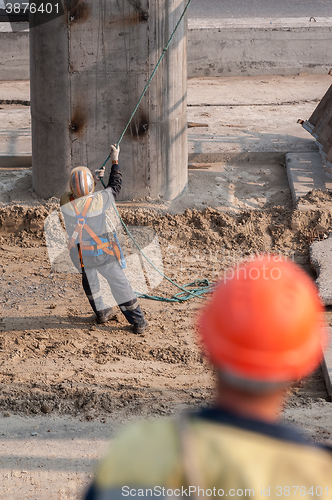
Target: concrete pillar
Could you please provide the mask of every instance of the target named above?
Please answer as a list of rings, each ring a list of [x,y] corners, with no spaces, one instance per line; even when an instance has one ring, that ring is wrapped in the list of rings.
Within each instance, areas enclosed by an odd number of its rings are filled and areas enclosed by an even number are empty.
[[[31,29],[31,97],[33,156],[33,185],[37,194],[45,198],[61,195],[68,187],[68,174],[72,166],[85,165],[93,170],[100,167],[109,153],[109,145],[117,141],[170,35],[186,4],[185,0],[87,0],[64,2],[69,6],[65,15]],[[127,200],[143,197],[174,199],[184,190],[187,182],[187,117],[186,113],[187,87],[187,22],[183,20],[171,45],[147,92],[133,121],[121,143],[120,162],[124,176],[122,199]]]

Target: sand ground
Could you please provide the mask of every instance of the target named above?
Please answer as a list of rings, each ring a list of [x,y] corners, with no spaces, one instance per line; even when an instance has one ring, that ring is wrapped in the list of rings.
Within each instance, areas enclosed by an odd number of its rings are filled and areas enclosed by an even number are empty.
[[[93,474],[93,470],[119,426],[138,418],[164,418],[182,411],[213,403],[214,374],[202,356],[195,333],[194,320],[204,301],[196,298],[183,303],[169,303],[140,299],[141,304],[149,323],[149,329],[141,336],[133,335],[120,311],[107,325],[97,325],[81,288],[80,275],[51,269],[44,233],[44,221],[57,205],[57,199],[42,203],[25,200],[19,204],[14,202],[0,205],[0,381],[1,385],[0,404],[1,466],[3,491],[0,495],[3,499],[40,498],[61,499],[79,498]],[[255,210],[249,209],[251,201],[256,199],[262,187],[260,181],[243,184],[243,178],[250,174],[250,168],[233,178],[235,199],[240,200],[233,211],[224,212],[208,206],[209,193],[199,209],[192,208],[179,213],[170,213],[170,207],[161,204],[148,207],[120,204],[119,209],[127,224],[157,235],[161,251],[164,273],[181,285],[200,279],[215,281],[231,266],[246,256],[259,252],[274,252],[291,257],[311,273],[308,250],[311,241],[327,237],[332,227],[332,214],[325,193],[309,195],[316,201],[317,209],[301,212],[292,208],[283,165],[272,165],[274,190],[282,186],[278,207],[266,197]],[[331,442],[330,413],[331,409],[321,371],[292,389],[282,419],[288,423],[297,425],[316,442]],[[178,290],[164,280],[150,292],[172,296]],[[196,172],[191,185],[206,185],[205,172]],[[329,311],[326,320],[332,321]]]

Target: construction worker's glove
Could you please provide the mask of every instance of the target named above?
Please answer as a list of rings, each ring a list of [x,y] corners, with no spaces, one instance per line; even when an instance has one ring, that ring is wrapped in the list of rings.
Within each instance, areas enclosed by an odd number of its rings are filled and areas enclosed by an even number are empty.
[[[120,151],[120,147],[116,148],[116,146],[114,145],[111,146],[111,151],[110,158],[112,162],[118,162],[119,153]]]
[[[94,171],[93,176],[95,183],[97,183],[100,179],[104,177],[105,171],[105,167],[102,168]]]

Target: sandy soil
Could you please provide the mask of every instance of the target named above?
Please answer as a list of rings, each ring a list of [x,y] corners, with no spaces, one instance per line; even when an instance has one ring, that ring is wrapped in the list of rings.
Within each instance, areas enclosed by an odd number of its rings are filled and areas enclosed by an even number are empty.
[[[46,486],[48,498],[76,498],[89,480],[98,457],[104,448],[111,430],[121,422],[144,417],[164,417],[182,410],[212,403],[214,375],[202,355],[195,336],[194,319],[204,300],[194,299],[184,303],[170,303],[140,300],[149,322],[149,328],[141,337],[133,334],[120,313],[106,325],[97,325],[82,290],[78,274],[61,273],[51,270],[43,230],[44,220],[57,205],[57,199],[40,205],[19,205],[12,203],[0,205],[0,384],[0,427],[4,440],[0,461],[4,471],[5,498],[43,498]],[[286,196],[284,206],[269,206],[251,211],[223,212],[214,208],[189,209],[177,214],[166,213],[164,209],[120,206],[121,214],[128,225],[153,228],[159,236],[165,274],[182,285],[198,279],[207,279],[213,282],[228,268],[244,257],[257,252],[275,252],[291,257],[313,275],[309,261],[309,245],[316,239],[326,238],[332,229],[332,210],[324,207],[323,201],[330,194],[318,192],[307,196],[307,203],[318,205],[316,210],[301,211],[290,208],[290,200]],[[331,409],[321,370],[292,388],[283,418],[287,422],[298,425],[317,442],[332,442],[329,420]],[[59,440],[47,449],[47,428],[57,428],[67,418],[75,436],[75,445],[48,470],[47,456],[53,448],[53,455],[59,452]],[[38,455],[28,469],[27,458],[35,459],[36,447],[31,441],[31,436],[44,438],[42,458]],[[93,452],[86,442],[80,444],[79,436],[83,426],[92,430]],[[152,293],[172,295],[178,291],[164,280]],[[81,465],[69,467],[65,457]],[[37,436],[30,430],[31,422],[35,422]],[[36,464],[45,467],[46,475],[39,471]],[[328,311],[328,321],[332,322],[332,315]],[[24,441],[26,445],[23,454],[21,446]],[[27,473],[29,488],[24,482]],[[66,478],[67,489],[61,486]]]
[[[81,287],[79,275],[59,273],[50,269],[43,232],[43,221],[50,211],[45,207],[32,208],[13,205],[0,208],[0,279],[1,283],[0,360],[2,388],[0,402],[2,410],[26,415],[57,412],[61,414],[82,415],[88,419],[98,418],[120,410],[141,415],[170,414],[179,403],[201,403],[211,396],[212,376],[193,337],[193,317],[203,302],[200,298],[177,304],[140,300],[150,325],[145,335],[137,336],[133,335],[120,311],[114,320],[103,326],[96,325]],[[243,211],[238,214],[222,213],[209,207],[201,211],[187,210],[182,214],[164,215],[150,209],[122,208],[122,216],[129,226],[152,226],[159,236],[162,249],[165,274],[182,285],[198,279],[207,279],[213,282],[230,266],[242,258],[256,252],[277,252],[291,257],[310,272],[308,252],[309,244],[316,238],[325,238],[332,227],[332,212],[321,209],[302,212],[279,207],[257,211]],[[152,293],[170,296],[178,291],[164,280]]]

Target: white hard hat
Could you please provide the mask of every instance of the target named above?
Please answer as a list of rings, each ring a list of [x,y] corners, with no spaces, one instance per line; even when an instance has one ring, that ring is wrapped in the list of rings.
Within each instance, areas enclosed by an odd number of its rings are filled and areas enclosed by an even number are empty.
[[[90,194],[94,191],[95,183],[91,172],[86,166],[80,166],[75,168],[71,171],[70,178],[70,188],[74,196],[78,198]]]

